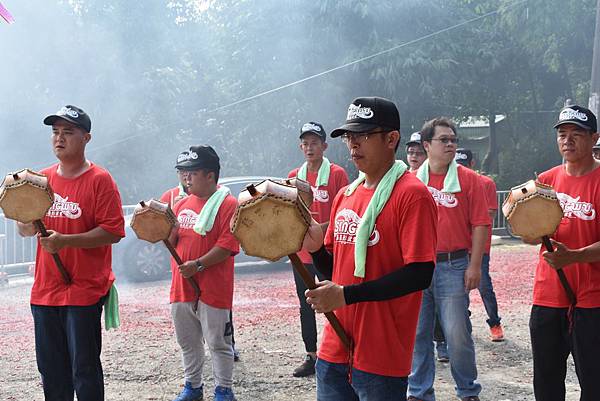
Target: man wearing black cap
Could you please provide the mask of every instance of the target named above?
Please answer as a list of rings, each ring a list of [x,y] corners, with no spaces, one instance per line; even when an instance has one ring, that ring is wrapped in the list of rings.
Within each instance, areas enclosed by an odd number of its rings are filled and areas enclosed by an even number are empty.
[[[414,132],[410,137],[409,141],[406,144],[407,161],[409,166],[409,171],[415,173],[427,158],[427,155],[421,141],[421,136],[420,132]]]
[[[287,177],[297,177],[310,183],[313,194],[313,201],[310,208],[314,218],[326,230],[330,215],[331,207],[334,198],[340,189],[348,184],[348,178],[344,169],[328,160],[323,154],[327,148],[325,128],[319,122],[308,122],[301,127],[300,134],[300,149],[303,153],[305,161],[302,166],[291,171]],[[306,302],[305,292],[307,288],[299,274],[293,269],[296,289],[300,305],[300,317],[302,337],[307,355],[304,361],[292,374],[296,377],[305,377],[315,373],[315,368],[317,345],[317,330],[314,310]],[[299,254],[300,258],[310,272],[317,276],[319,280],[325,279],[314,267],[309,253],[303,250]]]
[[[535,275],[530,326],[534,374],[534,392],[537,401],[565,401],[565,381],[568,355],[572,355],[581,390],[580,401],[595,401],[600,400],[600,298],[600,219],[597,214],[600,209],[600,161],[593,159],[592,149],[599,137],[595,115],[585,107],[573,105],[562,109],[556,124],[558,149],[565,162],[539,175],[538,180],[554,188],[565,215],[552,238],[554,253],[546,252],[542,247]],[[575,295],[575,304],[573,309],[554,269],[562,269]],[[539,243],[540,239],[523,239],[530,243]]]
[[[42,377],[45,399],[55,401],[73,400],[74,392],[79,400],[104,400],[104,385],[101,361],[101,317],[103,306],[115,279],[111,267],[111,245],[124,237],[124,222],[120,197],[116,184],[106,170],[86,159],[85,148],[91,137],[91,120],[83,110],[69,104],[53,115],[46,117],[44,124],[52,126],[51,144],[58,163],[42,171],[54,193],[54,203],[43,219],[50,235],[44,238],[40,236],[33,224],[18,224],[19,232],[25,236],[39,235],[34,282],[31,294],[31,307],[34,323],[37,365]],[[70,285],[65,283],[52,258],[52,253],[58,253],[71,280]]]
[[[176,203],[188,195],[187,187],[185,185],[184,174],[185,174],[183,170],[179,170],[177,166],[186,161],[189,155],[189,151],[183,151],[178,155],[175,168],[176,168],[178,180],[178,186],[177,186],[166,191],[160,196],[160,201],[170,204],[169,205],[172,209]]]
[[[229,223],[237,207],[237,200],[229,193],[229,189],[217,184],[220,171],[220,159],[211,146],[192,146],[185,157],[177,163],[177,169],[184,172],[184,179],[189,195],[175,204],[173,211],[177,217],[178,225],[171,234],[170,239],[185,264],[179,265],[172,259],[172,281],[170,295],[171,309],[177,341],[181,348],[185,379],[184,389],[174,401],[192,401],[201,400],[203,396],[203,366],[205,361],[203,339],[207,344],[211,354],[215,385],[214,400],[219,401],[235,400],[232,389],[234,356],[232,346],[232,328],[230,318],[233,297],[234,257],[239,251],[239,244],[230,232]],[[186,279],[191,277],[197,283],[201,291],[199,302],[195,311],[196,294]]]
[[[331,276],[333,280],[318,282],[318,288],[306,292],[307,302],[319,313],[334,311],[352,343],[352,350],[348,350],[336,335],[331,326],[326,323],[316,365],[317,400],[405,400],[422,289],[429,287],[434,267],[437,215],[434,202],[426,187],[412,174],[408,173],[406,164],[394,158],[400,139],[400,120],[397,108],[391,101],[378,97],[356,98],[349,107],[345,125],[331,132],[332,137],[341,137],[360,173],[359,178],[338,193],[332,205],[331,220],[323,241],[323,234],[319,225],[313,222],[305,239],[305,248],[312,252],[314,264],[324,275]]]
[[[487,240],[481,266],[481,279],[478,289],[488,316],[487,323],[490,328],[490,337],[493,342],[499,342],[504,341],[504,335],[500,317],[498,314],[498,308],[497,301],[489,271],[492,232],[491,227],[488,231]],[[495,182],[489,177],[482,174],[479,174],[488,207],[488,214],[492,222],[498,210],[498,203]],[[471,150],[463,148],[457,149],[455,159],[457,163],[473,170],[475,165],[475,160]]]

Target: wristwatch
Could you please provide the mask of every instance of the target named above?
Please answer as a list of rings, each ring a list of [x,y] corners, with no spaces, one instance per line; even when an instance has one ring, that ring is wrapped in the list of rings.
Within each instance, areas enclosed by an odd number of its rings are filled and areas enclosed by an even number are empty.
[[[197,268],[197,272],[201,271],[203,268],[202,264],[200,260],[201,259],[196,259],[195,263]]]

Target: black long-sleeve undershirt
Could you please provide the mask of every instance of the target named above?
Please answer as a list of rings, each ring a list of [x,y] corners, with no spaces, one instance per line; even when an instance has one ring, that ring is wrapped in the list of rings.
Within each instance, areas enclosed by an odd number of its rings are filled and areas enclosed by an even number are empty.
[[[397,269],[377,279],[368,281],[361,283],[344,286],[344,293],[345,301],[347,305],[353,304],[358,302],[379,301],[389,300],[395,298],[428,288],[432,280],[434,268],[434,261],[428,262],[416,262]],[[333,269],[333,255],[326,250],[324,246],[317,251],[311,254],[315,267],[323,274],[327,277],[331,277]]]

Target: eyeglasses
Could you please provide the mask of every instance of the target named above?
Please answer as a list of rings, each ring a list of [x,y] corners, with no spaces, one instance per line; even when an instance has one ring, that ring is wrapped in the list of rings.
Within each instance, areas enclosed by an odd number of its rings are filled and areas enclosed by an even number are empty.
[[[439,141],[445,145],[448,145],[449,143],[454,144],[458,144],[459,142],[459,141],[458,137],[445,137],[441,138],[433,138],[430,140],[435,141],[433,140]]]
[[[377,131],[365,133],[348,133],[348,132],[341,135],[342,142],[343,142],[348,145],[352,143],[358,144],[358,145],[362,144],[367,141],[368,137],[371,135],[381,133],[386,133],[389,131],[379,130],[381,131]]]
[[[406,153],[408,154],[406,155],[411,156],[422,156],[426,154],[424,152],[410,151]]]

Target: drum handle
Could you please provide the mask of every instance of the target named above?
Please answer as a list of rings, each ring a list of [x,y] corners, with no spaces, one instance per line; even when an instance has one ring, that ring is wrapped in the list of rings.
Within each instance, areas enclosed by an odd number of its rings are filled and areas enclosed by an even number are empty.
[[[178,265],[182,265],[184,263],[183,261],[169,240],[165,239],[163,242]],[[199,296],[200,298],[200,289],[193,277],[185,278],[193,288],[195,293],[196,299],[195,304],[194,302],[193,309],[195,313],[197,311]]]
[[[307,288],[311,290],[317,288],[313,275],[309,272],[296,253],[288,255],[288,256],[294,268],[300,275]],[[325,316],[340,339],[345,346],[351,351],[351,343],[337,317],[333,312],[326,312]]]
[[[61,260],[57,253],[53,253],[51,254],[60,273],[66,285],[70,285],[72,281]],[[38,230],[41,233],[42,237],[49,237],[49,234],[43,222],[38,219],[33,222],[35,226]]]
[[[574,292],[570,286],[566,277],[562,269],[556,269],[560,281],[567,294],[569,300],[572,306],[576,306],[576,298]],[[549,236],[542,236],[542,240],[545,247],[548,252],[554,252],[554,249],[550,240]]]

